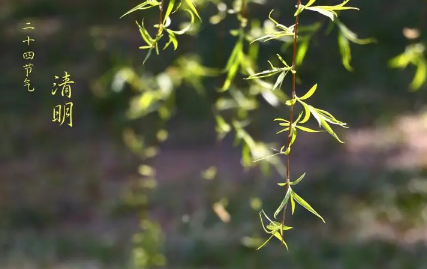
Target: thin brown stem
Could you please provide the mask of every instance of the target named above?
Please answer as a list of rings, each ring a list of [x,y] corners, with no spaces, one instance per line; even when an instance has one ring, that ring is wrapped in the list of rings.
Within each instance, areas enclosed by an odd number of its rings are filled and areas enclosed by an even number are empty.
[[[159,28],[157,36],[158,35],[159,36],[160,35],[162,31],[163,19],[163,10],[164,0],[162,0],[159,6]]]
[[[295,68],[296,64],[297,42],[298,37],[299,15],[298,13],[295,18],[294,34],[293,47],[292,72],[292,92],[291,97],[293,101],[296,96],[296,72]],[[290,147],[291,137],[291,133],[293,121],[293,117],[294,103],[291,101],[290,112],[289,129],[286,148]],[[287,155],[286,174],[286,180],[287,184],[285,186],[285,196],[290,186],[290,151]],[[287,206],[287,202],[283,208],[282,225],[281,234],[282,238],[282,242],[284,245],[283,232],[283,227],[285,224],[285,219]],[[300,8],[299,7],[301,3],[301,0],[297,0],[296,8]]]

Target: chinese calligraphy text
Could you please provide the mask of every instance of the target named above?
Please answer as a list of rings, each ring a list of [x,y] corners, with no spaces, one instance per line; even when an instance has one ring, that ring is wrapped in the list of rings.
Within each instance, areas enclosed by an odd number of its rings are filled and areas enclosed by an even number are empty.
[[[62,104],[59,104],[53,107],[53,117],[52,122],[58,122],[60,126],[67,121],[68,126],[72,127],[73,121],[72,123],[73,113],[73,102],[69,101]],[[61,82],[56,82],[60,77],[55,75],[55,81],[53,84],[53,88],[51,92],[52,95],[56,95],[59,88],[61,96],[66,98],[71,99],[72,91],[71,84],[75,84],[70,78],[70,74],[64,70],[64,76],[62,76]]]
[[[35,55],[33,51],[27,51],[23,53],[23,59],[28,61],[23,67],[24,67],[25,73],[24,86],[28,88],[26,89],[30,92],[34,92],[35,88],[31,85],[30,75],[32,71],[33,64],[30,61],[33,60]],[[21,29],[26,30],[34,30],[34,27],[31,26],[31,22],[27,22],[25,27]],[[35,42],[35,40],[31,38],[31,37],[27,35],[27,39],[22,41],[25,43],[26,42],[28,47],[30,44],[30,42]]]

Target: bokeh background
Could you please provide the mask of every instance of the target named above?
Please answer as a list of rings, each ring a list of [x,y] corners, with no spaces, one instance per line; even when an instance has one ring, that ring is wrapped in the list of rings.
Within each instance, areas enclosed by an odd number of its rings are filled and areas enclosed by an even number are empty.
[[[324,225],[314,216],[298,207],[288,225],[296,227],[287,234],[288,253],[276,240],[257,252],[256,247],[267,238],[260,226],[258,212],[262,207],[270,216],[283,197],[283,191],[276,183],[282,181],[276,173],[267,176],[257,168],[244,169],[241,164],[241,148],[233,145],[233,133],[217,142],[211,107],[226,76],[213,77],[203,81],[204,94],[200,94],[190,82],[172,88],[157,75],[180,73],[192,77],[191,69],[178,69],[196,61],[188,55],[198,55],[203,66],[222,69],[235,41],[228,31],[238,26],[233,16],[219,24],[210,26],[208,18],[217,12],[214,3],[197,1],[203,22],[198,28],[198,34],[179,37],[178,51],[168,50],[153,56],[142,66],[145,53],[137,48],[143,44],[134,21],[145,17],[146,25],[156,24],[157,10],[141,11],[119,20],[121,15],[141,2],[112,0],[33,1],[1,0],[0,5],[1,36],[0,49],[0,109],[0,268],[62,268],[196,268],[351,268],[427,269],[427,85],[414,92],[408,91],[415,69],[389,69],[388,61],[405,50],[406,46],[427,39],[427,2],[419,0],[350,1],[361,10],[342,14],[342,21],[360,36],[377,38],[377,43],[364,46],[352,45],[353,72],[347,72],[341,64],[335,33],[315,35],[300,71],[301,89],[318,82],[319,88],[312,100],[316,106],[331,112],[351,127],[337,133],[347,142],[340,145],[326,134],[300,134],[292,152],[292,174],[308,173],[296,190],[327,220]],[[153,84],[156,80],[173,90],[171,117],[165,125],[157,115],[132,112],[140,84]],[[66,70],[75,82],[72,88],[74,127],[52,124],[52,107],[56,101],[50,93],[54,75],[62,75]],[[286,107],[273,108],[260,98],[259,108],[249,115],[253,122],[246,130],[259,141],[283,143],[284,137],[276,134],[277,126],[271,119],[288,113]],[[25,50],[23,25],[30,20],[35,28],[30,34],[36,41],[30,45],[35,54],[32,76],[36,91],[31,93],[22,86],[24,75],[22,54]],[[292,18],[293,1],[270,0],[260,4],[249,3],[249,16],[264,21],[273,7],[280,14],[276,18]],[[259,46],[262,64],[280,50],[280,42]],[[405,37],[403,28],[415,29],[420,35],[415,40]],[[133,74],[142,79],[125,82]],[[321,17],[313,14],[306,21],[317,20]],[[290,84],[285,83],[282,89],[287,93]],[[293,23],[283,19],[284,25]]]

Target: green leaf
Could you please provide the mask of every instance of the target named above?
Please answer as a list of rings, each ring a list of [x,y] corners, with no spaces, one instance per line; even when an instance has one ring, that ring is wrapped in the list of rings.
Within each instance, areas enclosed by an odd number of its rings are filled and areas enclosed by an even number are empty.
[[[290,185],[296,185],[300,182],[301,182],[304,177],[305,177],[306,173],[303,174],[296,180],[292,182],[290,182]]]
[[[274,85],[272,90],[274,91],[277,87],[278,88],[280,89],[281,86],[285,77],[287,72],[281,72],[276,81]]]
[[[278,54],[275,55],[279,58],[279,59],[284,65],[286,67],[290,68],[290,67],[282,57]]]
[[[165,30],[167,31],[169,38],[169,40],[165,45],[163,49],[163,50],[165,49],[172,43],[174,47],[174,49],[175,51],[178,47],[178,42],[175,35],[172,30],[168,29]]]
[[[323,15],[328,17],[333,21],[336,14],[335,12],[326,10],[321,8],[315,7],[308,7],[310,8],[305,8],[312,11],[315,11]]]
[[[283,238],[282,237],[280,233],[278,232],[274,232],[273,235],[282,242],[288,251],[289,251],[288,245],[287,244]]]
[[[335,138],[341,143],[345,143],[339,139],[339,138],[333,130],[329,125],[324,119],[323,117],[319,117],[321,124],[322,127],[330,134]]]
[[[292,191],[291,194],[290,200],[291,202],[291,206],[292,216],[294,214],[295,208],[295,203]]]
[[[217,123],[216,130],[219,136],[219,139],[222,139],[227,133],[231,131],[231,128],[229,124],[227,124],[223,117],[218,114],[216,114],[215,117],[215,119]]]
[[[342,57],[342,63],[347,70],[349,71],[353,71],[353,70],[350,64],[351,58],[351,52],[350,45],[348,39],[341,33],[343,32],[339,32],[338,35],[338,42],[340,53]]]
[[[310,41],[310,38],[308,37],[306,37],[299,40],[301,43],[297,52],[296,59],[296,64],[297,66],[301,65],[308,49]]]
[[[311,87],[309,91],[303,96],[298,98],[299,100],[303,100],[307,99],[313,95],[317,88],[317,84],[315,84],[315,85]]]
[[[282,210],[285,205],[288,201],[290,196],[291,190],[291,189],[289,186],[288,189],[284,198],[279,206],[276,210],[274,214],[274,218],[278,217],[277,216]]]
[[[305,115],[301,122],[299,123],[304,123],[308,121],[310,117],[311,113],[309,108],[307,104],[301,101],[300,102],[303,106],[304,107]]]
[[[194,14],[198,17],[201,22],[202,20],[198,13],[195,5],[193,1],[191,0],[185,0],[186,3]]]
[[[414,77],[410,85],[410,86],[412,90],[416,90],[420,88],[424,83],[426,81],[427,71],[427,62],[424,60],[419,60],[417,63],[416,68],[416,72]]]
[[[291,140],[289,144],[289,148],[292,146],[295,141],[297,135],[297,131],[295,127],[293,126],[292,125],[291,134]]]
[[[258,250],[265,246],[273,237],[275,235],[272,234],[263,244],[259,246],[256,250]]]
[[[297,194],[296,193],[292,191],[292,195],[296,202],[300,204],[303,207],[318,217],[325,223],[325,221],[321,215],[316,212],[306,201]]]
[[[127,15],[137,10],[142,10],[152,8],[152,7],[160,5],[160,3],[156,1],[150,0],[148,0],[138,5],[130,10],[120,17],[121,18],[122,18]]]
[[[336,22],[341,32],[345,37],[346,38],[352,42],[360,45],[364,45],[375,42],[375,39],[371,38],[361,39],[358,38],[356,33],[353,32],[349,29],[342,23],[337,20]]]
[[[295,104],[297,100],[298,99],[290,99],[292,100],[288,100],[284,103],[289,106],[290,106]]]
[[[243,41],[240,37],[234,48],[225,68],[226,71],[228,71],[226,80],[225,81],[221,89],[221,91],[226,91],[230,86],[232,81],[237,73],[238,70],[242,59],[243,51]]]
[[[316,0],[311,0],[304,6],[309,7],[314,4]]]
[[[151,55],[152,52],[154,47],[151,47],[148,52],[146,56],[143,61],[143,64],[145,64],[145,63]]]
[[[295,127],[303,131],[308,132],[314,133],[315,132],[323,132],[320,130],[315,130],[302,126],[298,125]]]
[[[190,10],[186,9],[183,10],[187,11],[190,15],[191,19],[191,21],[184,29],[177,31],[172,31],[176,34],[181,35],[185,33],[190,29],[192,24],[194,23],[194,19],[195,19],[193,14]]]
[[[334,11],[347,10],[359,10],[358,8],[352,7],[344,7],[345,4],[349,2],[349,0],[346,0],[340,4],[333,6],[323,6],[305,7],[306,9],[318,12],[323,15],[327,16],[328,17],[333,21],[335,19],[333,18],[338,16],[336,12]]]
[[[240,37],[239,39],[236,43],[230,56],[227,62],[225,69],[226,71],[230,70],[233,64],[240,58],[240,54],[242,53],[243,45],[242,39]]]
[[[304,174],[300,176],[297,180],[290,182],[290,185],[296,185],[304,178],[306,173],[304,173]],[[278,183],[279,186],[284,186],[288,183],[286,182],[282,183]],[[291,194],[292,196],[292,191]]]
[[[167,19],[170,15],[173,9],[175,2],[175,0],[170,0],[165,14],[164,17],[165,15],[163,22],[164,25]]]
[[[154,47],[155,40],[152,38],[151,37],[147,31],[144,26],[144,22],[143,19],[140,26],[137,21],[135,21],[139,29],[141,36],[147,44],[151,46],[152,47]]]
[[[256,79],[268,77],[272,76],[278,73],[282,72],[282,70],[278,68],[276,68],[272,70],[267,70],[251,75],[247,78],[244,79]]]

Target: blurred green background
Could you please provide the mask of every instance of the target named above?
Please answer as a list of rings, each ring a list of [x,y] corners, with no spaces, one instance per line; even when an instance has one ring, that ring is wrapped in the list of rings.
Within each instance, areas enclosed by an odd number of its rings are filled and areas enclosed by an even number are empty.
[[[353,72],[347,72],[341,64],[335,33],[315,35],[299,73],[304,89],[318,82],[319,88],[312,100],[316,106],[331,112],[351,127],[338,133],[346,143],[341,145],[326,135],[300,134],[292,151],[292,175],[308,174],[297,190],[326,220],[326,225],[299,207],[287,224],[296,228],[287,233],[288,253],[276,240],[257,252],[256,247],[267,238],[259,222],[258,210],[262,207],[270,216],[282,199],[283,192],[275,183],[282,181],[278,175],[266,176],[257,169],[244,170],[240,163],[241,153],[239,146],[234,148],[230,134],[222,142],[217,142],[211,106],[226,76],[210,78],[203,82],[205,94],[199,94],[189,82],[174,88],[173,113],[166,125],[155,116],[131,119],[128,112],[137,93],[131,83],[120,82],[119,70],[132,70],[141,77],[141,83],[154,83],[156,74],[182,72],[176,59],[193,60],[188,55],[198,55],[203,66],[223,68],[236,40],[228,33],[238,25],[232,15],[220,24],[211,25],[208,18],[217,12],[214,3],[197,1],[203,21],[197,35],[180,37],[178,51],[168,50],[153,56],[142,66],[145,53],[137,48],[143,44],[134,21],[145,17],[146,26],[157,22],[157,10],[137,12],[122,19],[118,17],[141,2],[113,0],[32,1],[2,0],[0,4],[1,38],[0,46],[1,128],[0,143],[0,268],[83,268],[149,268],[157,266],[165,268],[376,268],[427,269],[427,85],[415,92],[408,91],[415,69],[396,70],[388,68],[388,61],[405,50],[406,45],[427,39],[427,2],[419,0],[350,1],[361,11],[344,13],[341,20],[361,37],[375,37],[377,43],[364,46],[352,45]],[[50,93],[54,75],[62,75],[66,70],[75,82],[72,88],[74,127],[52,124],[52,107],[56,102]],[[282,142],[272,118],[288,114],[287,107],[273,108],[260,99],[260,108],[250,115],[253,120],[247,131],[259,141]],[[282,24],[291,24],[294,2],[273,0],[261,4],[249,3],[249,17],[264,21],[272,8]],[[35,53],[32,77],[36,92],[29,93],[22,83],[24,76],[22,53],[26,50],[22,26],[30,20],[35,28],[30,34],[36,41],[30,45]],[[280,41],[260,46],[260,72],[266,65],[266,60],[280,50]],[[420,38],[411,41],[402,32],[404,28],[418,29]],[[165,128],[169,138],[154,148],[166,133],[156,133]],[[303,17],[307,23],[318,20],[320,15]],[[138,147],[148,150],[148,158],[138,153]],[[290,87],[285,82],[283,89],[288,95]],[[138,136],[143,136],[144,143],[138,145]]]

